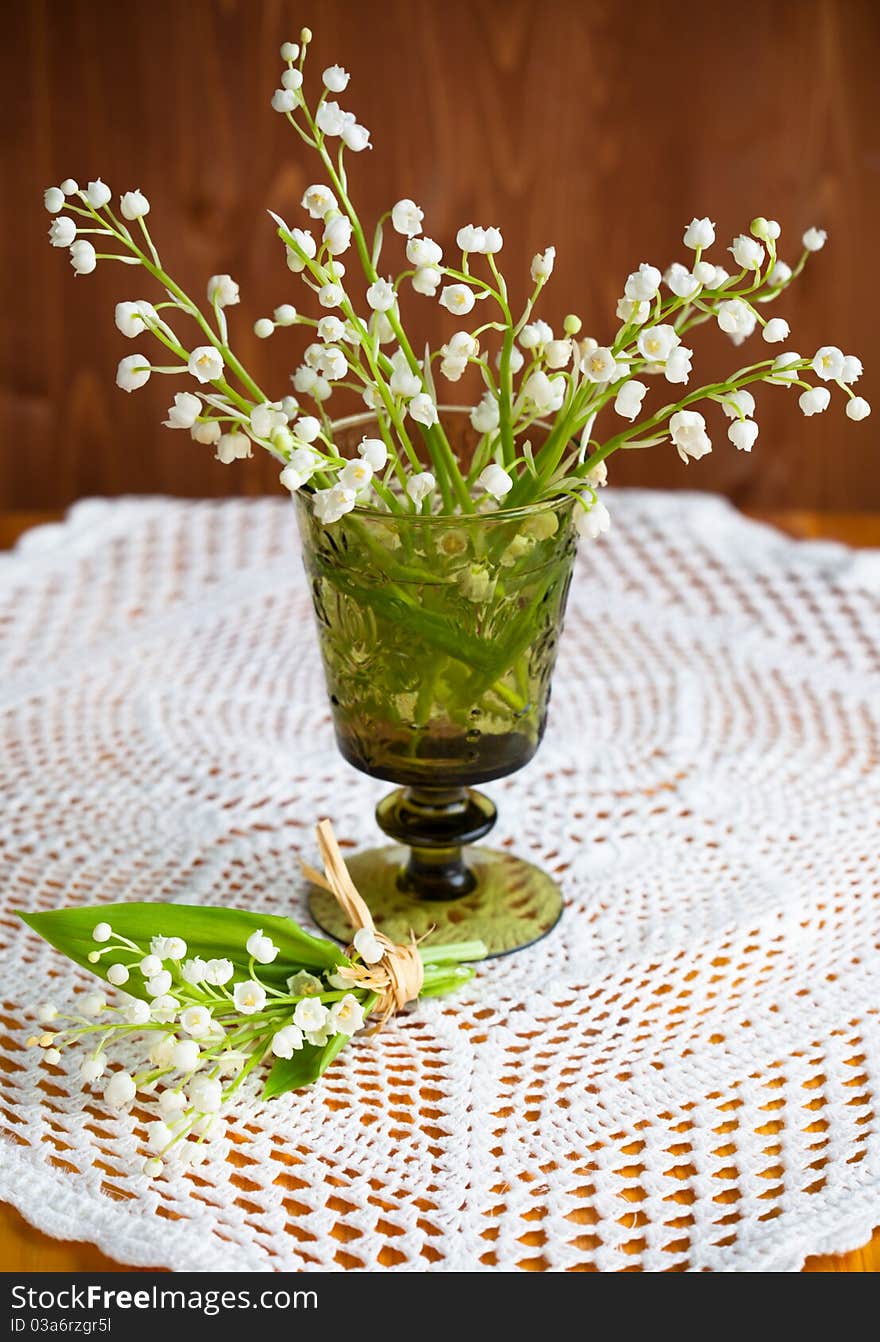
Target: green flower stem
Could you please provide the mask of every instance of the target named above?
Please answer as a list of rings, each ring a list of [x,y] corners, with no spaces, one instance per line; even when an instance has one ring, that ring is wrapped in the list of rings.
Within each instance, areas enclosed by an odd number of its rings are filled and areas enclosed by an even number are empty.
[[[151,255],[154,264],[159,268],[161,264],[160,259],[156,248],[154,244],[143,216],[140,216],[138,220],[143,236]]]
[[[419,601],[403,588],[389,583],[379,588],[367,588],[355,580],[345,578],[338,569],[318,562],[321,577],[333,586],[359,603],[372,609],[377,615],[398,625],[409,626],[427,643],[469,669],[488,671],[494,663],[486,646],[476,639],[470,639],[457,622],[425,610]]]
[[[421,426],[437,475],[445,510],[449,512],[453,511],[451,488],[464,511],[473,512],[473,504],[442,426]],[[300,104],[315,140],[317,150],[344,209],[352,225],[352,231],[364,274],[370,284],[378,278],[359,218],[349,198],[343,172],[338,171],[326,149],[324,137],[319,133],[303,98]],[[422,372],[399,320],[397,312],[393,309],[386,315],[412,371],[424,381]],[[403,440],[409,455],[413,451],[405,432]],[[294,119],[288,113],[288,120]],[[422,469],[418,463],[416,469]]]
[[[390,419],[410,461],[416,471],[421,470],[421,464],[400,414],[393,394],[380,369],[379,362],[371,347],[369,332],[365,332],[365,338],[362,345],[374,382]],[[341,308],[347,317],[357,325],[361,325],[350,301],[346,296]]]
[[[437,657],[433,662],[427,674],[423,675],[419,688],[413,715],[413,724],[417,730],[412,736],[411,746],[414,754],[418,744],[418,732],[424,728],[429,720],[433,703],[436,686],[446,663],[447,659]]]
[[[370,528],[358,522],[356,515],[350,515],[348,522],[350,529],[357,535],[359,540],[375,559],[379,568],[392,583],[413,584],[432,584],[437,582],[437,574],[428,568],[409,561],[402,563],[394,561],[389,551],[377,542],[370,533]]]
[[[364,343],[363,347],[376,385],[390,420],[394,425],[398,437],[403,446],[411,465],[417,472],[421,470],[421,463],[398,410],[394,395],[381,373],[377,360],[368,345]],[[350,319],[357,320],[350,302],[346,299],[343,305],[343,310]]]
[[[498,304],[503,310],[506,305],[501,293],[485,281],[465,270],[458,270],[444,264],[441,268],[443,275],[468,285],[469,287],[483,289],[486,295],[493,297]]]
[[[537,453],[526,444],[518,454],[515,444],[535,420],[524,397],[514,398],[512,365],[515,339],[528,319],[545,281],[539,279],[517,323],[512,317],[506,284],[493,255],[488,256],[491,282],[470,274],[467,254],[463,252],[460,267],[440,266],[441,274],[469,286],[481,298],[492,297],[504,318],[480,326],[502,332],[497,385],[486,358],[474,359],[499,407],[498,434],[483,436],[468,473],[462,470],[442,425],[418,425],[436,475],[444,515],[474,512],[471,489],[481,467],[495,453],[515,479],[506,507],[522,506],[556,492],[573,494],[586,475],[619,447],[646,447],[663,440],[656,433],[671,415],[707,397],[725,401],[733,391],[771,376],[761,364],[741,371],[724,382],[700,388],[665,406],[643,423],[632,425],[604,443],[590,438],[593,455],[582,461],[594,417],[616,396],[616,383],[601,388],[580,378],[577,360],[571,372],[560,373],[567,387],[562,407]],[[228,346],[227,314],[213,302],[213,324],[165,271],[144,217],[129,227],[108,205],[96,210],[80,192],[79,203],[65,202],[65,210],[93,226],[80,228],[80,233],[115,239],[127,254],[100,254],[123,263],[140,265],[176,299],[172,305],[192,317],[246,392],[260,404],[268,399]],[[389,468],[375,489],[390,514],[408,507],[389,486],[394,471],[404,487],[406,460],[413,470],[422,470],[419,455],[407,430],[404,401],[390,390],[391,363],[372,330],[374,323],[359,318],[342,285],[344,299],[339,308],[361,337],[355,352],[345,352],[354,380],[375,389],[380,430],[389,452]],[[763,327],[767,322],[755,306],[775,301],[803,270],[811,253],[804,247],[786,285],[774,285],[772,276],[777,263],[775,240],[766,237],[763,266],[742,269],[718,287],[684,298],[658,290],[650,305],[650,324],[671,323],[680,335],[716,317],[721,303],[734,299],[746,305]],[[309,107],[301,96],[295,113],[303,112],[305,129],[292,113],[286,116],[302,139],[316,150],[352,229],[352,236],[367,283],[376,283],[386,214],[378,221],[371,250],[349,195],[343,143],[335,161]],[[422,368],[406,335],[396,302],[385,316],[407,365],[435,400],[431,363],[443,353],[428,354]],[[637,349],[642,326],[629,321],[620,327],[610,348],[630,377],[644,371],[647,362]],[[329,279],[339,283],[334,260],[322,243],[314,261],[303,256],[304,281],[315,290]],[[223,377],[210,386],[248,419],[253,404]],[[183,362],[190,356],[164,321],[160,328],[144,325]],[[333,428],[322,404],[318,411],[330,437]],[[394,282],[395,296],[403,279],[415,272],[406,269]],[[430,501],[410,511],[431,514]],[[544,365],[539,358],[530,363],[524,375]],[[507,686],[487,691],[504,698]],[[295,246],[286,229],[281,229],[288,246]],[[702,249],[696,249],[693,265],[701,261]],[[302,318],[304,324],[316,326],[314,319]],[[283,462],[287,454],[273,452]],[[322,93],[317,110],[328,96]]]
[[[485,696],[494,695],[508,708],[512,709],[516,712],[523,712],[527,706],[527,699],[523,694],[518,694],[506,686],[499,680],[488,688],[485,692]],[[519,663],[507,669],[512,670],[519,667]],[[518,674],[517,679],[522,681],[522,676]]]
[[[522,644],[511,648],[505,644],[500,655],[480,639],[470,637],[458,621],[430,611],[406,589],[411,584],[436,583],[436,575],[414,566],[390,565],[388,553],[382,549],[379,556],[387,579],[380,587],[368,587],[345,575],[337,566],[314,560],[321,578],[360,605],[368,607],[380,618],[411,629],[414,635],[463,668],[472,676],[479,675],[477,698],[490,693],[496,694],[507,707],[520,711],[525,709],[527,701],[502,682],[501,678],[534,637],[531,614],[537,612],[537,604],[524,621],[521,615],[517,615],[517,627],[526,624]],[[364,534],[363,542],[371,551],[376,544]],[[466,694],[473,703],[474,695],[469,682]]]
[[[252,405],[244,398],[223,378],[212,380],[210,385],[220,391],[230,400],[249,418]],[[171,338],[157,327],[144,327],[167,348],[183,360],[183,367],[180,371],[186,371],[189,354],[184,347],[179,344],[172,334]],[[282,454],[271,448],[267,448],[280,460],[285,460]],[[165,329],[170,332],[170,327]]]
[[[526,303],[522,314],[515,326],[513,331],[514,339],[518,336],[520,332],[528,322],[536,302],[547,281],[543,278],[536,281],[534,290]]]
[[[230,367],[259,405],[267,402],[268,398],[243,367],[231,350],[217,335],[194,301],[176,284],[160,265],[145,254],[136,244],[128,231],[113,214],[109,207],[105,207],[107,214],[113,222],[115,237],[133,252],[147,272],[178,299],[182,308],[197,322],[209,341],[221,354],[226,365]],[[102,223],[106,222],[93,207],[88,206],[87,213]],[[76,208],[77,213],[85,212]]]
[[[513,488],[508,495],[508,507],[521,507],[543,494],[563,455],[570,438],[567,420],[557,420],[535,460],[537,471],[537,480],[525,471],[515,483]]]
[[[219,295],[215,293],[215,297],[212,306],[213,313],[219,336],[224,344],[228,343],[228,325],[225,313],[219,302]]]
[[[582,425],[577,422],[580,416],[585,424],[590,416],[596,414],[616,394],[613,388],[593,399],[592,388],[579,401],[574,419],[560,417],[537,458],[539,477],[533,494],[538,498],[551,484],[565,450],[565,444]],[[679,410],[713,393],[714,388],[701,388],[672,405],[663,407],[650,421],[643,421],[613,438],[603,445],[584,464],[577,474],[584,476],[615,450],[638,437],[650,437],[654,427]],[[772,270],[776,259],[771,250],[765,275],[758,273],[754,283],[745,290],[737,291],[732,287],[741,282],[746,274],[745,270],[728,282],[730,286],[718,291],[719,297],[701,316],[683,324],[682,331],[715,315],[718,302],[735,297],[747,302],[748,295],[758,292]],[[637,339],[628,346],[619,333],[612,350],[630,359],[629,376],[634,375],[644,368],[647,361],[636,357]],[[690,300],[677,299],[658,307],[654,322],[667,321],[675,312],[692,306]],[[510,505],[522,504],[530,499],[526,488],[515,488],[510,497]],[[729,390],[738,388],[755,379],[749,378],[743,383],[730,378],[725,384],[715,384]],[[765,362],[739,372],[736,379],[756,368],[768,367]],[[806,252],[799,263],[802,268],[806,258]],[[760,314],[756,313],[756,318],[764,324]],[[524,474],[517,485],[528,478]],[[567,438],[561,437],[568,429]]]
[[[390,513],[394,514],[403,515],[405,510],[398,498],[375,474],[372,479],[372,485],[376,492],[386,505]]]
[[[642,422],[608,440],[584,463],[583,474],[588,474],[593,468],[619,448],[641,435],[650,435],[663,425],[673,414],[702,399],[719,398],[757,382],[769,380],[773,375],[774,359],[750,366],[726,381],[704,386],[687,395],[678,402],[666,405],[659,410],[647,421]],[[790,366],[784,371],[789,375],[809,365],[809,361],[804,360]],[[762,374],[754,375],[755,370],[765,369]]]
[[[675,296],[665,303],[661,303],[659,292],[657,308],[650,324],[668,323],[675,314],[679,314],[673,324],[678,333],[682,334],[715,316],[719,303],[735,298],[742,300],[754,311],[753,305],[747,301],[749,296],[758,292],[766,282],[775,264],[775,244],[768,247],[768,263],[765,272],[755,272],[755,282],[743,290],[735,288],[750,274],[745,269],[727,280],[720,289],[708,291],[708,304],[702,301],[707,291],[700,290],[694,298],[685,299]],[[642,370],[647,362],[637,354],[638,331],[650,323],[644,323],[639,328],[631,327],[636,334],[634,340],[628,336],[632,323],[622,328],[611,347],[613,353],[631,361],[630,376]],[[695,306],[701,314],[691,320],[686,316]],[[760,301],[770,301],[784,291],[779,289]],[[808,253],[804,252],[798,270],[802,269]],[[759,314],[755,313],[758,320],[763,322]],[[695,257],[694,265],[699,258]]]
[[[587,419],[596,412],[592,399],[594,395],[594,384],[588,383],[579,390],[570,376],[570,389],[564,406],[551,431],[534,460],[535,474],[528,471],[522,473],[508,497],[508,506],[523,506],[542,497],[556,474],[569,443],[586,421],[582,416],[587,409]]]
[[[343,294],[341,310],[361,336],[361,347],[367,360],[374,384],[385,406],[386,411],[415,471],[421,471],[421,464],[404,425],[393,394],[382,372],[380,365],[382,361],[381,351],[374,351],[372,336],[355,311],[344,286],[340,283]],[[325,272],[315,259],[310,258],[300,249],[287,229],[279,227],[279,235],[284,243],[295,250],[319,286],[323,285]],[[287,119],[292,120],[289,113]]]
[[[504,463],[509,466],[513,462],[515,455],[515,447],[510,415],[513,398],[511,363],[514,337],[512,317],[503,280],[497,269],[494,256],[490,254],[489,261],[490,267],[498,285],[499,292],[498,296],[505,320],[505,328],[503,338],[499,371],[499,381],[500,387],[499,404],[500,436]]]
[[[488,463],[490,454],[494,451],[498,438],[486,432],[481,438],[472,458],[471,467],[466,478],[466,482],[469,488],[473,487],[481,472]]]
[[[228,1102],[240,1087],[246,1078],[262,1060],[265,1055],[265,1050],[261,1045],[262,1041],[259,1036],[254,1041],[254,1047],[250,1057],[236,1078],[222,1092],[224,1102]],[[269,1045],[270,1041],[267,1036],[265,1043]]]
[[[377,411],[376,414],[379,431],[387,449],[390,468],[386,467],[386,474],[383,483],[387,485],[392,471],[395,475],[401,487],[405,488],[406,476],[387,423],[381,413]]]
[[[429,426],[420,426],[427,443],[433,464],[442,468],[438,473],[440,481],[447,480],[464,512],[474,512],[474,505],[445,432],[439,423]],[[392,308],[386,315],[413,372],[422,379],[424,386],[424,376],[403,329],[396,309]],[[447,500],[444,494],[444,504],[448,512],[453,511],[451,497]]]
[[[484,660],[483,675],[473,675],[469,692],[477,698],[491,690],[496,693],[502,692],[510,696],[511,706],[517,707],[516,696],[501,683],[502,679],[530,647],[534,639],[535,626],[539,617],[541,607],[548,591],[557,577],[551,569],[526,607],[520,611],[508,637],[497,644],[494,653]]]
[[[478,939],[464,942],[438,945],[424,944],[420,945],[419,953],[424,966],[437,965],[441,963],[456,964],[485,959],[488,953],[485,944]]]
[[[371,364],[369,376],[358,358],[355,362],[350,357],[349,365],[353,373],[360,378],[364,386],[376,385],[382,396],[388,416],[396,421],[396,410],[393,395],[378,370],[378,360]],[[406,477],[399,456],[381,414],[377,410],[376,415],[378,426],[400,485],[405,489]],[[402,424],[397,425],[411,462],[415,461],[417,470],[419,467],[418,458]],[[400,512],[404,511],[396,498],[392,511]],[[350,319],[358,321],[349,302],[348,311],[351,315]]]

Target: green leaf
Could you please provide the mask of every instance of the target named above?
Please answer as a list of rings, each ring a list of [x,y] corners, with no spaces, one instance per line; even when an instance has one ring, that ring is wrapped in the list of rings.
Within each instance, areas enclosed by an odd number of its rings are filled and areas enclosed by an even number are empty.
[[[306,1044],[289,1059],[276,1059],[265,1084],[263,1092],[263,1099],[271,1099],[290,1091],[299,1089],[314,1083],[330,1065],[351,1037],[338,1033],[325,1045],[320,1047]],[[367,1015],[377,1001],[377,995],[373,994],[362,1001]]]
[[[323,971],[348,962],[341,948],[327,940],[310,935],[289,918],[229,908],[150,902],[129,903],[60,909],[44,913],[19,915],[26,924],[69,958],[106,981],[107,968],[116,960],[130,967],[135,961],[134,954],[121,949],[118,957],[108,952],[95,965],[88,961],[89,952],[104,949],[91,935],[98,922],[108,921],[115,932],[148,949],[154,935],[179,936],[187,942],[187,957],[227,958],[246,976],[250,957],[244,945],[253,931],[261,928],[280,949],[274,963],[258,966],[261,979],[268,984],[283,984],[287,977],[300,968]],[[146,997],[145,984],[140,974],[132,974],[124,990],[134,996]]]
[[[289,1059],[276,1059],[263,1090],[263,1099],[272,1099],[289,1091],[299,1089],[314,1083],[330,1065],[349,1040],[349,1035],[337,1034],[323,1047],[306,1044]],[[371,994],[363,1003],[366,1014],[370,1011],[377,1001],[377,994]]]
[[[276,1059],[264,1086],[263,1099],[270,1099],[312,1084],[319,1078],[349,1040],[349,1036],[337,1034],[323,1047],[306,1044],[289,1059]]]

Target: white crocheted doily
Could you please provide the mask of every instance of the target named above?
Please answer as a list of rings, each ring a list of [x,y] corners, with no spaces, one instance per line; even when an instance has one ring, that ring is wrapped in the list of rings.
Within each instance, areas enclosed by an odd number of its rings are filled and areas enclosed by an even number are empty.
[[[79,1091],[75,1050],[52,1072],[25,1048],[24,1008],[65,995],[79,974],[8,912],[125,898],[231,903],[305,917],[298,858],[313,857],[312,824],[326,813],[346,840],[376,842],[372,806],[385,789],[346,766],[334,746],[292,508],[282,499],[193,503],[160,499],[82,502],[63,525],[36,530],[0,562],[0,720],[5,798],[0,815],[3,1013],[0,1195],[50,1235],[93,1242],[123,1263],[249,1271],[293,1268],[790,1270],[811,1253],[849,1250],[866,1241],[880,1217],[880,827],[880,555],[789,541],[709,496],[608,492],[614,530],[583,551],[574,583],[545,743],[529,769],[489,787],[501,814],[494,838],[560,875],[568,905],[558,930],[531,950],[486,965],[458,998],[421,1003],[379,1036],[358,1038],[314,1089],[269,1103],[243,1097],[205,1165],[172,1181],[142,1176],[146,1106],[118,1116]]]

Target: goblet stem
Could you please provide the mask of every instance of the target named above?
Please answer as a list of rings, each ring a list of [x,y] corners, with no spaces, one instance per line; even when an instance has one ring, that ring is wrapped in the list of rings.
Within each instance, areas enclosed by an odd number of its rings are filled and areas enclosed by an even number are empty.
[[[376,812],[378,824],[390,838],[407,846],[410,851],[408,861],[398,872],[397,885],[400,890],[422,900],[451,900],[470,894],[477,887],[477,877],[465,861],[461,848],[484,837],[494,825],[497,813],[494,805],[484,794],[463,787],[439,788],[421,786],[400,788],[379,802]]]

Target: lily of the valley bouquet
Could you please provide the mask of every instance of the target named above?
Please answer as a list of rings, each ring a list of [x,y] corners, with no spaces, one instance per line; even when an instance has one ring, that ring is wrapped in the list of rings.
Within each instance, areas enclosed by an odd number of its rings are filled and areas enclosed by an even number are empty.
[[[483,958],[486,949],[478,940],[449,945],[396,944],[378,932],[348,873],[329,823],[323,820],[316,830],[325,872],[304,868],[309,879],[333,892],[355,931],[349,949],[310,934],[288,918],[228,908],[138,902],[72,908],[22,916],[25,922],[65,955],[101,980],[100,988],[83,988],[71,1012],[47,1001],[36,1011],[41,1029],[28,1040],[50,1067],[62,1063],[62,1053],[80,1045],[79,1073],[84,1090],[98,1090],[113,1110],[155,1104],[156,1114],[146,1125],[148,1151],[143,1172],[159,1176],[165,1167],[202,1163],[209,1139],[222,1129],[222,1114],[252,1072],[265,1072],[261,1095],[267,1100],[314,1083],[372,1015],[378,1024],[416,998],[446,994],[463,985],[474,973],[466,962]],[[137,1059],[133,1067],[120,1055],[125,1049]]]
[[[304,28],[299,44],[287,42],[280,48],[285,67],[271,104],[320,160],[323,176],[302,195],[304,218],[291,222],[274,214],[288,269],[304,282],[308,311],[285,301],[253,326],[258,338],[301,327],[310,338],[288,394],[275,400],[234,354],[227,312],[239,303],[239,285],[226,273],[210,277],[202,305],[186,294],[165,269],[146,223],[151,204],[140,190],[126,191],[114,210],[110,188],[97,178],[83,190],[71,179],[45,192],[52,245],[69,249],[73,269],[82,276],[110,259],[144,272],[159,285],[159,301],[137,298],[117,304],[116,325],[139,346],[118,364],[117,384],[131,393],[157,374],[185,377],[196,386],[176,393],[165,424],[211,446],[223,464],[251,456],[255,445],[277,458],[284,487],[312,492],[316,516],[329,526],[360,504],[391,513],[465,514],[571,494],[578,500],[578,530],[593,538],[608,527],[608,513],[595,496],[613,452],[671,442],[685,464],[710,452],[713,445],[701,406],[720,406],[733,447],[750,452],[759,434],[753,389],[761,384],[799,391],[799,408],[808,417],[827,410],[833,385],[842,392],[851,421],[868,416],[871,406],[851,389],[863,370],[859,359],[830,344],[805,357],[788,348],[789,324],[783,316],[765,316],[827,239],[824,230],[810,227],[794,268],[778,257],[779,223],[758,217],[719,260],[708,259],[716,231],[709,218],[693,219],[683,232],[688,261],[675,261],[665,270],[644,262],[627,277],[617,308],[618,330],[605,344],[583,334],[579,316],[568,316],[559,334],[534,312],[554,268],[554,246],[531,259],[531,293],[519,311],[497,262],[504,240],[499,227],[463,226],[451,255],[423,232],[424,211],[404,197],[368,231],[349,197],[345,156],[370,149],[370,133],[339,101],[351,78],[339,65],[323,70],[316,97],[307,94],[303,75],[311,33]],[[691,331],[712,320],[739,346],[756,332],[771,350],[720,381],[692,388]],[[440,410],[469,365],[477,367],[485,390],[469,414],[480,441],[468,463],[458,458]],[[400,308],[408,290],[461,318],[461,327],[440,349],[417,351],[406,333]],[[328,406],[339,391],[356,392],[374,415],[375,427],[350,459],[340,454]],[[394,261],[385,257],[388,224],[398,244]],[[163,348],[159,362],[140,343],[149,336]]]

